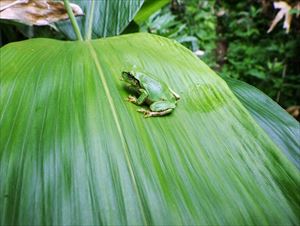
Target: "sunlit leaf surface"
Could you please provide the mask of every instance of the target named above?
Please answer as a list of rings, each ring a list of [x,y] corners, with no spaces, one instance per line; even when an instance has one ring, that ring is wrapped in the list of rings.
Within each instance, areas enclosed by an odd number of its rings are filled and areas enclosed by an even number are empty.
[[[22,224],[27,225],[139,225],[143,224],[172,225],[299,225],[299,172],[255,121],[223,81],[193,54],[178,44],[166,39],[145,34],[136,34],[86,42],[65,42],[46,39],[36,39],[10,44],[1,49],[0,146],[0,223],[10,225]],[[120,80],[120,72],[129,65],[135,65],[163,80],[182,97],[172,115],[146,119],[136,111],[139,107],[124,100],[129,94]]]

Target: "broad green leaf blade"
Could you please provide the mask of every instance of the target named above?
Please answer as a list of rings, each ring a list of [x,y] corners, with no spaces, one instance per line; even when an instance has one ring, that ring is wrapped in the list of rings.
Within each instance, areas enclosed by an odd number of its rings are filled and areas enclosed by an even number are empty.
[[[300,126],[299,122],[290,115],[275,102],[269,97],[259,90],[252,86],[244,82],[229,78],[225,78],[226,82],[234,93],[250,113],[256,121],[265,131],[278,146],[297,167],[300,171]]]
[[[171,0],[154,0],[156,1],[150,0],[146,0],[145,2],[134,18],[134,21],[139,25],[140,25],[145,21],[154,13],[163,7],[167,4],[170,3]]]
[[[88,25],[89,17],[92,16],[93,18],[92,35],[93,38],[101,37],[105,37],[112,36],[120,34],[134,17],[142,5],[144,0],[92,0],[72,0],[71,2],[79,5],[84,12],[85,16],[76,18],[80,27],[83,37],[85,37],[88,30]],[[58,28],[69,38],[75,40],[76,36],[71,25],[70,21],[65,21],[57,23]],[[94,1],[94,11],[93,15],[90,14],[93,1]]]
[[[38,39],[10,44],[1,49],[0,144],[0,214],[1,224],[48,225],[139,225],[143,224],[162,225],[298,225],[300,179],[299,172],[254,120],[221,79],[188,50],[170,40],[146,34],[135,34],[87,42],[65,42],[46,39]],[[129,94],[120,80],[120,72],[129,65],[136,65],[168,83],[182,97],[174,111],[170,116],[146,119],[136,111],[139,107],[124,100]]]

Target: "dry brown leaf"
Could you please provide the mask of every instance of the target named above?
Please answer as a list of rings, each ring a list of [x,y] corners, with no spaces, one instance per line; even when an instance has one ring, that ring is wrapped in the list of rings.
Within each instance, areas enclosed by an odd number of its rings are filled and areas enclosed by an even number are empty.
[[[54,22],[67,19],[69,18],[62,1],[40,0],[0,0],[0,19],[12,20],[20,22],[29,25],[37,25],[39,26],[44,25],[48,25]],[[71,7],[75,16],[84,15],[82,9],[78,5],[70,3]]]
[[[299,119],[300,115],[300,106],[298,105],[293,105],[295,106],[291,106],[286,109],[287,112],[297,119]]]
[[[279,1],[281,2],[274,2],[273,5],[275,9],[280,9],[280,10],[277,14],[272,22],[270,27],[267,32],[268,33],[270,33],[281,19],[284,17],[285,17],[284,20],[283,28],[287,31],[285,32],[288,33],[290,29],[291,19],[292,21],[292,15],[288,13],[291,8],[291,6],[285,2],[283,1]]]
[[[28,0],[20,0],[10,1],[0,0],[0,12],[6,9],[7,8],[11,7],[17,4],[24,3],[28,3]]]

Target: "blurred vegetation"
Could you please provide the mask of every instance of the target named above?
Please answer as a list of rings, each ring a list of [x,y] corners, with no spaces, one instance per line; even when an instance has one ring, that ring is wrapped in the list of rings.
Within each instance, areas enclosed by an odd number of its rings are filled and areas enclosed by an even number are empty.
[[[171,3],[151,16],[140,28],[141,31],[145,31],[161,35],[178,41],[199,55],[201,59],[218,72],[220,76],[240,79],[249,83],[260,89],[276,101],[285,108],[294,105],[299,105],[300,95],[300,42],[299,19],[293,19],[290,33],[286,34],[282,27],[282,20],[271,33],[267,34],[267,31],[278,10],[273,9],[272,1],[258,1],[246,0],[237,2],[232,0],[215,1],[215,0],[206,1],[200,0],[173,0]],[[201,51],[205,52],[201,57]],[[291,13],[295,14],[294,9]]]

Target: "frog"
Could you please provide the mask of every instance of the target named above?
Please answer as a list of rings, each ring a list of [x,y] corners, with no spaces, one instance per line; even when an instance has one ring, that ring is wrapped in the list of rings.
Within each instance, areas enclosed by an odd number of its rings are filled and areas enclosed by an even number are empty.
[[[131,95],[130,94],[126,100],[137,105],[148,105],[150,110],[144,108],[140,108],[136,111],[143,113],[144,117],[163,116],[169,114],[176,108],[177,102],[181,97],[169,87],[165,82],[158,78],[146,72],[138,70],[131,70],[129,71],[122,71],[121,81],[122,80],[128,84],[128,88],[132,90],[140,96],[136,97]]]

